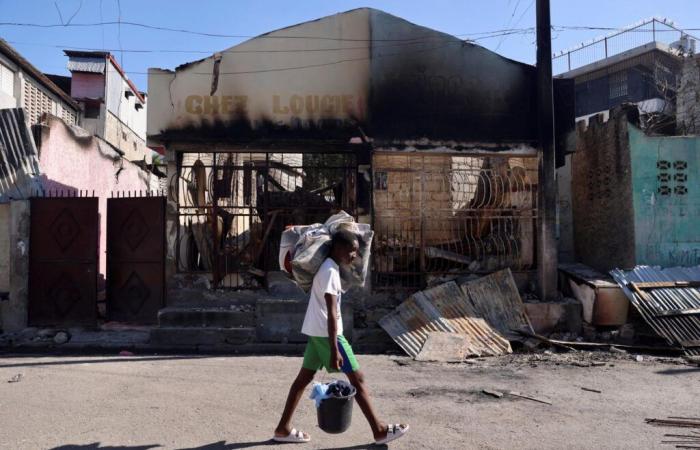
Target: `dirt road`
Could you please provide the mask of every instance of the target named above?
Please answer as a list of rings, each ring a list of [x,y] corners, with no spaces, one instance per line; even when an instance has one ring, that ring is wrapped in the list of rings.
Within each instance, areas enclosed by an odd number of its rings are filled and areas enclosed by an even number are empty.
[[[645,417],[699,416],[700,370],[671,359],[635,361],[631,356],[616,357],[596,356],[597,364],[589,367],[590,357],[571,362],[571,356],[543,355],[520,355],[456,365],[417,363],[407,359],[385,356],[359,356],[380,412],[387,420],[410,422],[411,432],[391,448],[418,449],[517,449],[672,448],[661,444],[664,432],[676,432],[644,424]],[[0,357],[0,449],[202,449],[277,448],[268,442],[289,385],[300,364],[300,358],[276,357],[196,357],[150,356],[136,357]],[[313,401],[304,398],[294,424],[313,434],[312,443],[293,448],[367,448],[371,442],[369,429],[357,407],[350,430],[342,435],[327,435],[317,428]],[[500,399],[483,394],[482,389],[513,391],[550,401],[551,405],[509,396]],[[583,387],[602,391],[598,393],[585,391]],[[330,381],[328,374],[317,378]]]

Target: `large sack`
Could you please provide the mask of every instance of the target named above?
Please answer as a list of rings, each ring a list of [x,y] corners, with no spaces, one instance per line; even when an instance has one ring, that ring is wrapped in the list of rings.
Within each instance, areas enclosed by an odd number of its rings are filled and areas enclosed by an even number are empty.
[[[280,250],[280,263],[281,269],[288,271],[291,265],[291,273],[301,288],[308,292],[312,285],[314,277],[322,263],[328,256],[330,251],[332,235],[341,228],[347,229],[357,236],[359,245],[358,256],[352,265],[347,267],[341,267],[340,271],[342,287],[344,291],[354,286],[364,286],[366,277],[368,271],[373,233],[369,225],[355,223],[353,217],[342,211],[331,217],[323,224],[291,227],[283,232]],[[296,239],[292,250],[290,243]],[[286,263],[291,260],[291,264]]]

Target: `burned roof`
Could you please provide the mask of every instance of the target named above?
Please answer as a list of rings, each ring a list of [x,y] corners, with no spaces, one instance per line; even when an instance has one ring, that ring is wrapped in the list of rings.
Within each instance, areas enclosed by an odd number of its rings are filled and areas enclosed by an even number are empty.
[[[175,71],[149,70],[149,138],[162,142],[183,139],[201,141],[269,138],[271,134],[326,139],[344,140],[358,136],[389,142],[420,139],[467,142],[537,143],[536,67],[508,59],[480,46],[450,35],[414,24],[376,9],[361,8],[266,33],[206,58],[180,65]],[[570,128],[574,129],[572,107]],[[560,92],[555,95],[555,103],[559,103]]]

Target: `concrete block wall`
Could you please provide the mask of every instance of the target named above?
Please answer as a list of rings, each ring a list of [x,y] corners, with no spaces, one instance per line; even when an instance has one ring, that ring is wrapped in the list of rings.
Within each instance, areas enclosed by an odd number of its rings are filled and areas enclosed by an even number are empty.
[[[677,129],[680,134],[700,134],[700,58],[696,57],[687,57],[684,61],[681,72],[680,85],[677,94],[676,106],[677,116]]]
[[[572,158],[571,198],[574,226],[575,254],[579,261],[600,271],[605,272],[616,267],[632,267],[635,263],[634,214],[632,196],[632,175],[628,131],[628,116],[621,110],[616,110],[605,123],[600,115],[590,118],[588,127],[581,121],[578,126],[576,151]]]
[[[145,141],[126,125],[121,122],[117,117],[110,112],[106,112],[105,127],[105,135],[104,139],[115,147],[124,152],[124,157],[130,161],[141,161],[145,158],[147,163],[151,163],[151,152],[146,146]]]

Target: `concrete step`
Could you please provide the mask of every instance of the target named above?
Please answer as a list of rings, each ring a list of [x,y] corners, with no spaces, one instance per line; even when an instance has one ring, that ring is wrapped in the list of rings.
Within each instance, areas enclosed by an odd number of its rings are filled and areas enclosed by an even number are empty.
[[[254,327],[231,328],[213,327],[165,327],[151,329],[149,344],[163,346],[183,346],[187,347],[198,346],[208,346],[212,347],[223,346],[233,346],[251,343],[255,341],[256,331]]]
[[[217,308],[168,307],[160,310],[158,314],[158,323],[161,328],[169,327],[184,328],[188,327],[199,328],[206,328],[210,327],[219,328],[231,328],[254,327],[256,323],[255,312],[252,308],[245,309]]]

